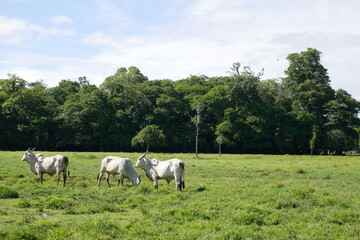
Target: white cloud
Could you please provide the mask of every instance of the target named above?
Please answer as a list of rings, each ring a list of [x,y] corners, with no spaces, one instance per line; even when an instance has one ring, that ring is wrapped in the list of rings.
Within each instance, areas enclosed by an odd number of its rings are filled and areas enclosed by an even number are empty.
[[[357,25],[360,21],[360,15],[356,12],[360,7],[360,1],[350,0],[346,2],[331,0],[314,1],[310,0],[298,1],[276,0],[272,1],[262,0],[257,1],[245,0],[234,1],[226,0],[192,0],[184,9],[185,0],[180,11],[174,12],[170,3],[167,15],[169,23],[159,23],[155,21],[147,25],[145,19],[137,19],[125,10],[124,3],[128,8],[131,1],[94,0],[96,12],[91,18],[98,22],[80,29],[82,38],[77,40],[76,44],[83,43],[82,49],[93,54],[82,59],[74,57],[77,52],[67,58],[46,55],[34,60],[30,54],[27,61],[13,63],[13,66],[24,66],[16,69],[32,77],[22,76],[26,79],[36,79],[36,71],[31,73],[25,69],[39,69],[29,66],[28,62],[51,65],[50,69],[39,70],[37,79],[51,80],[54,84],[64,78],[74,79],[85,74],[92,83],[101,84],[107,76],[113,74],[120,67],[136,66],[151,79],[169,78],[175,80],[187,77],[191,74],[204,74],[210,76],[227,75],[232,63],[238,61],[245,65],[249,65],[255,72],[265,68],[263,79],[283,76],[288,64],[285,57],[290,53],[304,51],[309,47],[316,48],[323,53],[322,60],[324,66],[329,69],[329,74],[334,88],[343,88],[359,99],[360,83],[357,78],[360,74],[358,67],[360,63],[360,30]],[[56,36],[69,36],[75,33],[74,29],[39,26],[25,20],[0,16],[0,43],[15,44],[25,40]],[[65,16],[58,16],[50,20],[54,23],[71,24],[72,18]],[[159,16],[156,12],[145,16],[151,18],[151,14]],[[20,75],[20,72],[9,72]],[[136,26],[140,22],[145,25]],[[19,58],[20,54],[12,58]],[[7,69],[11,69],[7,62]],[[125,27],[128,31],[123,31]]]
[[[103,32],[102,32],[99,31],[88,34],[86,34],[81,40],[83,43],[96,46],[107,46],[107,47],[116,45],[116,41],[109,35],[104,34]]]
[[[340,32],[331,32],[327,33],[321,32],[303,32],[299,33],[290,33],[276,36],[272,41],[273,43],[278,44],[288,50],[297,50],[291,52],[298,52],[306,50],[309,47],[319,49],[323,54],[321,58],[323,66],[328,69],[328,73],[330,77],[332,86],[336,89],[342,88],[352,93],[353,96],[360,100],[360,80],[359,82],[360,70],[358,67],[360,64],[360,34]]]
[[[98,12],[98,19],[104,22],[111,24],[116,24],[116,26],[124,27],[128,27],[133,21],[134,23],[134,19],[128,15],[112,1],[110,0],[95,0],[96,8]]]
[[[31,34],[31,30],[29,30],[29,25],[25,20],[8,18],[4,16],[0,16],[0,43],[5,44],[17,44],[27,37]]]
[[[54,16],[49,20],[53,23],[58,24],[73,24],[73,20],[70,17],[66,16]]]
[[[22,19],[10,18],[4,16],[0,16],[0,43],[5,44],[10,44],[12,45],[21,43],[27,40],[38,40],[54,36],[68,36],[72,35],[76,32],[74,29],[68,28],[44,27],[36,24],[32,24],[27,21]]]

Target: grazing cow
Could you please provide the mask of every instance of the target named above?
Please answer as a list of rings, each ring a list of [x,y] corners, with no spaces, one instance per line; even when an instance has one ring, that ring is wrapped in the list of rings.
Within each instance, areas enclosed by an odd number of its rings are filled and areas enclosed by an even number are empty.
[[[34,148],[32,149],[29,148],[24,154],[22,158],[22,161],[26,161],[29,163],[31,171],[35,174],[39,176],[40,182],[42,185],[43,181],[43,174],[46,173],[52,176],[56,173],[57,175],[57,187],[59,184],[60,178],[60,174],[63,173],[64,185],[65,187],[66,183],[67,175],[70,175],[69,165],[69,161],[67,157],[62,155],[57,155],[50,157],[45,157],[41,154],[37,154],[36,157],[33,152]]]
[[[154,182],[154,187],[158,189],[158,179],[165,179],[169,184],[172,179],[175,179],[177,190],[181,190],[185,188],[184,173],[184,163],[180,160],[176,158],[171,159],[166,161],[160,161],[156,159],[150,159],[145,157],[146,153],[139,157],[135,167],[139,167],[145,171],[146,175],[150,180]]]
[[[106,180],[109,187],[110,187],[109,179],[109,175],[115,176],[115,174],[119,174],[119,178],[118,182],[116,186],[119,186],[120,182],[123,187],[123,179],[126,178],[130,180],[132,182],[133,186],[136,186],[140,184],[141,180],[140,176],[138,175],[133,166],[130,159],[128,158],[123,158],[111,156],[108,156],[103,159],[101,163],[101,167],[100,171],[98,175],[98,186],[100,185],[101,179],[103,174],[106,173]]]

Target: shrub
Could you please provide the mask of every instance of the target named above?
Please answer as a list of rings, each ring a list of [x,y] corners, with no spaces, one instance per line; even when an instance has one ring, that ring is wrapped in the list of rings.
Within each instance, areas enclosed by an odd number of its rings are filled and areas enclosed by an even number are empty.
[[[25,200],[22,200],[16,205],[20,208],[27,208],[31,207],[31,203]]]
[[[301,169],[297,169],[296,172],[302,174],[306,173],[306,171],[304,169],[300,168]]]
[[[196,191],[198,192],[202,192],[206,190],[207,190],[206,187],[201,186],[197,188]]]
[[[19,194],[15,191],[9,188],[4,186],[0,186],[0,199],[5,199],[18,198],[19,196]]]
[[[11,238],[11,239],[15,239],[18,240],[16,239],[23,240],[23,239],[30,240],[37,240],[38,238],[34,233],[30,233],[23,231],[25,232],[18,232],[12,235]]]
[[[300,207],[300,204],[295,201],[291,200],[285,201],[287,200],[282,200],[278,202],[277,202],[275,206],[276,209],[287,209],[296,208]]]
[[[46,203],[46,207],[50,209],[64,209],[70,205],[70,201],[66,199],[58,198],[52,198]]]

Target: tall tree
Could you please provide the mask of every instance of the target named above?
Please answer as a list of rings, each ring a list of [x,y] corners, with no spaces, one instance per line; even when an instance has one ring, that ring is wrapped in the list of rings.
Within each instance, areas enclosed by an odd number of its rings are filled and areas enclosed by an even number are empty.
[[[106,90],[112,94],[120,93],[126,86],[131,86],[135,84],[144,82],[148,80],[148,78],[142,74],[138,68],[133,66],[132,66],[127,69],[124,67],[119,68],[114,75],[107,77],[100,87]]]
[[[47,90],[55,99],[60,105],[63,105],[67,98],[68,97],[73,94],[75,94],[79,92],[81,87],[79,82],[68,80],[61,80],[57,86],[50,88]]]
[[[11,93],[8,97],[2,104],[2,112],[6,119],[5,124],[7,129],[4,133],[7,137],[8,143],[18,147],[26,148],[26,145],[30,145],[49,148],[52,141],[52,132],[51,130],[54,126],[54,119],[56,111],[58,105],[51,95],[45,91],[46,86],[40,82],[29,84],[30,88],[20,87],[22,88],[12,88]],[[11,81],[11,85],[14,86],[14,81]],[[21,80],[21,86],[24,81]],[[16,89],[15,92],[12,91]]]
[[[94,84],[89,86],[83,86],[79,92],[70,96],[60,108],[60,112],[57,118],[59,124],[58,133],[58,137],[62,140],[58,142],[60,148],[71,148],[77,150],[99,150],[106,151],[108,147],[113,146],[111,135],[115,128],[114,125],[114,111],[104,91],[100,90]]]
[[[298,54],[298,53],[289,54],[287,58],[289,62],[289,67],[285,72],[288,77],[284,79],[284,83],[291,89],[294,100],[293,101],[293,111],[306,111],[314,115],[316,119],[317,135],[318,149],[326,154],[328,150],[327,131],[326,126],[326,106],[328,102],[334,99],[334,91],[330,85],[330,79],[327,72],[327,69],[322,65],[320,60],[321,52],[315,49],[309,48],[307,50]],[[310,128],[302,130],[309,132],[309,135],[312,135],[312,125]],[[303,140],[307,142],[311,139]]]
[[[342,152],[351,150],[356,148],[357,143],[359,138],[359,134],[355,129],[360,126],[360,121],[358,115],[360,108],[360,102],[353,98],[345,90],[340,89],[335,92],[335,99],[328,102],[326,109],[327,110],[326,119],[327,119],[326,126],[328,130],[327,136],[329,140],[329,149],[336,152],[337,154],[341,154]]]
[[[199,133],[200,125],[204,120],[206,116],[203,115],[203,104],[199,102],[195,105],[194,109],[196,113],[195,115],[191,117],[191,122],[195,125],[196,129],[195,146],[196,157],[197,155],[198,157],[198,151]]]
[[[316,141],[317,135],[316,130],[317,132],[317,127],[315,126],[313,126],[312,137],[309,142],[311,153],[311,157],[313,156],[313,152],[315,148]]]

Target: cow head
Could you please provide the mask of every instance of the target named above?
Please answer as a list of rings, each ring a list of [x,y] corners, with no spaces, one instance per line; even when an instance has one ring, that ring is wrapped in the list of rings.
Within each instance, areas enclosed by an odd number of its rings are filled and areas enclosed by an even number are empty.
[[[35,148],[35,146],[33,149],[29,148],[24,154],[22,158],[22,161],[26,161],[29,160],[31,155],[35,155],[31,152],[36,149]]]
[[[141,175],[137,175],[139,176],[137,177],[135,182],[134,185],[137,186],[140,184],[141,180]]]
[[[139,168],[144,169],[146,165],[146,157],[145,157],[147,153],[147,152],[145,153],[139,157],[135,165],[136,169],[137,168],[141,167]]]

